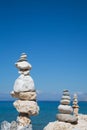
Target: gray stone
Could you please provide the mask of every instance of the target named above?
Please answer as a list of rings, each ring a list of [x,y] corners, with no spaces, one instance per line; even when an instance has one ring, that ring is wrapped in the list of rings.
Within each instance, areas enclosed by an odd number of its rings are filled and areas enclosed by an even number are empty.
[[[17,130],[17,122],[16,121],[12,121],[11,123],[10,130]]]
[[[71,123],[76,124],[78,120],[78,118],[76,116],[67,114],[57,114],[57,118],[59,121]]]
[[[62,101],[64,99],[70,100],[71,99],[70,96],[63,95],[62,97]]]
[[[63,95],[67,96],[71,96],[70,95],[68,90],[64,90],[63,93]]]
[[[65,114],[71,114],[73,112],[73,108],[71,106],[65,105],[59,105],[58,108],[59,112]]]
[[[5,121],[4,120],[1,124],[1,130],[10,130],[10,128],[11,124],[9,122]]]
[[[69,105],[70,104],[70,100],[64,99],[63,99],[59,102],[63,105]]]

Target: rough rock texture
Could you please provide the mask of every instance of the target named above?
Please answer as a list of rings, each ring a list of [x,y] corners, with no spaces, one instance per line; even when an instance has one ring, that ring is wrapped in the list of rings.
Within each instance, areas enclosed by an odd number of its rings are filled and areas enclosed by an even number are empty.
[[[35,91],[34,82],[32,78],[30,77],[32,76],[26,75],[28,76],[22,75],[20,75],[16,80],[14,86],[14,92],[18,92],[16,93],[20,92],[33,91]]]
[[[51,122],[43,129],[46,130],[71,130],[70,126],[71,127],[72,126],[68,123],[62,122],[54,121],[56,122]]]
[[[31,100],[36,100],[36,92],[19,92],[19,93],[12,91],[11,94],[12,97],[21,99],[26,100],[33,101]]]
[[[11,123],[10,130],[17,130],[17,122],[16,121],[12,121]]]
[[[65,122],[72,123],[76,124],[78,120],[78,118],[75,118],[77,117],[72,115],[66,114],[57,114],[57,117],[59,121]]]
[[[1,130],[10,130],[10,128],[11,124],[9,122],[5,121],[4,120],[1,124]]]
[[[17,130],[33,130],[32,127],[32,125],[30,124],[28,125],[23,127],[19,126],[18,125]]]
[[[87,115],[79,115],[78,118],[78,123],[77,124],[73,124],[62,122],[57,121],[53,122],[51,122],[43,129],[46,130],[87,130]]]
[[[39,108],[36,102],[32,101],[18,100],[16,100],[13,104],[15,108],[16,108],[19,113],[28,113],[28,115],[34,115],[38,114],[39,110]]]
[[[23,127],[24,126],[21,126],[17,125],[17,122],[13,121],[10,123],[6,121],[3,121],[1,124],[1,129],[0,130],[34,130],[32,128],[32,124],[27,125]]]
[[[31,123],[31,119],[30,121],[28,114],[20,113],[20,114],[17,118],[17,122],[19,126],[26,126],[26,125]]]

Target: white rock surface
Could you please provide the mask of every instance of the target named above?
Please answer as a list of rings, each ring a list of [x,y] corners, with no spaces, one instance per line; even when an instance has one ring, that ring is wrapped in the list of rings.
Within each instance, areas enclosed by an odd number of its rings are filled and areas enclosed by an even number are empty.
[[[31,64],[26,61],[23,61],[15,63],[17,68],[20,69],[24,70],[22,69],[26,70],[24,69],[29,69],[29,71],[32,67]]]
[[[14,84],[14,91],[16,92],[20,92],[31,91],[35,91],[34,82],[32,78],[30,77],[32,76],[26,75],[28,76],[20,75],[16,80]]]
[[[28,113],[28,115],[37,115],[39,112],[39,107],[36,102],[32,101],[27,101],[23,100],[25,101],[21,100],[16,100],[13,104],[15,108],[16,108],[19,113]]]
[[[51,122],[43,129],[46,130],[87,130],[87,115],[79,115],[78,118],[78,124],[74,125],[70,124],[71,123],[59,122],[60,121]]]
[[[58,108],[59,112],[63,114],[71,114],[73,112],[73,108],[71,106],[65,105],[59,105]]]
[[[63,95],[62,97],[62,101],[63,99],[67,99],[70,100],[71,99],[70,96]]]

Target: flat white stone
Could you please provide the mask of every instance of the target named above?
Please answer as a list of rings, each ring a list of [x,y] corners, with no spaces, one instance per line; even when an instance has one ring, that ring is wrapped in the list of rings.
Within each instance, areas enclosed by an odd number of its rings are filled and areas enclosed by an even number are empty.
[[[27,57],[28,56],[24,53],[23,52],[20,58],[22,59],[26,59]]]
[[[78,102],[78,100],[76,99],[73,100],[76,102]]]
[[[63,94],[62,99],[66,99],[70,100],[71,99],[70,96],[64,96]]]
[[[70,96],[70,95],[69,91],[65,91],[64,93],[63,91],[63,95]]]
[[[59,102],[63,105],[69,105],[70,104],[70,100],[64,99],[63,99]]]
[[[18,74],[29,75],[30,70],[25,71],[19,70],[18,72],[20,73]]]
[[[14,84],[14,91],[16,92],[20,92],[31,91],[35,91],[34,82],[30,75],[24,76],[25,75],[20,75],[16,80]]]
[[[78,118],[76,116],[67,114],[57,114],[57,119],[60,121],[71,123],[75,123],[76,124],[78,120]]]
[[[32,68],[31,64],[26,61],[20,61],[16,63],[16,67],[19,69],[31,69]]]

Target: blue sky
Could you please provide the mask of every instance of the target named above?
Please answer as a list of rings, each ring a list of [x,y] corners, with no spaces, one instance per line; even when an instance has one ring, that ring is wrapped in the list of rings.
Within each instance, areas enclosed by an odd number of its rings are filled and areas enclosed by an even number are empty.
[[[9,94],[11,90],[12,92],[15,79],[19,76],[18,71],[13,64],[19,59],[21,53],[24,52],[28,55],[28,60],[32,65],[31,75],[35,82],[35,86],[38,91],[38,100],[58,100],[61,94],[64,89],[69,89],[71,94],[77,92],[79,96],[79,99],[83,100],[87,100],[87,4],[86,0],[60,0],[62,1],[56,0],[14,0],[16,1],[8,0],[0,1],[0,62],[0,91],[0,100],[5,100],[10,98]]]

